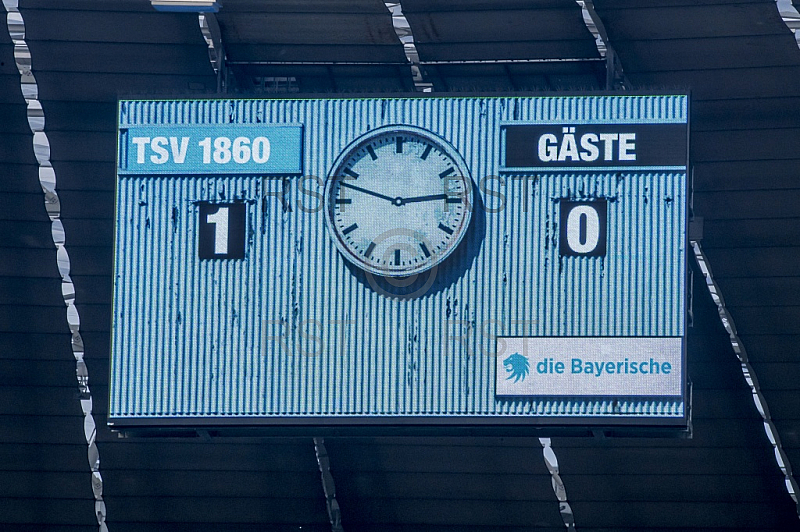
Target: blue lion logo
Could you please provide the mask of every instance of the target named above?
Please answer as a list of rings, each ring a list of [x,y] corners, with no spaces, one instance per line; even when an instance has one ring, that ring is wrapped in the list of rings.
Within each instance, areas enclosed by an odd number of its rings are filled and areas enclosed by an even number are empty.
[[[519,353],[514,353],[505,359],[503,362],[505,369],[510,374],[506,380],[514,379],[514,384],[525,379],[529,372],[530,368],[528,359]]]

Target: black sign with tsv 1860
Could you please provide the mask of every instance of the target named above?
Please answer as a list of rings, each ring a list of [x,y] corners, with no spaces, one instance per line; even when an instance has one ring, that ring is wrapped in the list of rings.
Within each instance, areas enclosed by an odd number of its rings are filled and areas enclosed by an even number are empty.
[[[245,231],[246,205],[242,203],[221,203],[199,202],[198,250],[199,259],[243,259],[245,254]]]
[[[686,124],[630,124],[618,123],[614,124],[556,124],[552,125],[512,124],[503,126],[505,136],[504,168],[563,167],[577,167],[686,166],[688,129]]]
[[[560,201],[560,224],[559,251],[561,256],[576,256],[601,257],[606,255],[607,227],[607,200],[602,199],[590,201]]]

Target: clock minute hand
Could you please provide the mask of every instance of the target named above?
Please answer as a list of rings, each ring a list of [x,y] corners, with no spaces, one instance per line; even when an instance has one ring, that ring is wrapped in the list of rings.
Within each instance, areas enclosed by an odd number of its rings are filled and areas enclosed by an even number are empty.
[[[340,186],[352,189],[382,199],[395,203],[395,199],[370,190],[366,189],[353,185],[343,182],[339,182]]]

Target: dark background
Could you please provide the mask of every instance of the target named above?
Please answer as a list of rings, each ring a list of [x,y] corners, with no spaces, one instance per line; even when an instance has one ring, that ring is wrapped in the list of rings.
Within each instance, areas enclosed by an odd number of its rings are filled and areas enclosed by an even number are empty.
[[[117,98],[135,95],[213,95],[217,83],[195,15],[158,13],[144,0],[19,0],[51,150],[90,381],[109,531],[171,530],[331,530],[311,438],[216,437],[194,433],[157,439],[121,438],[106,429],[114,198],[115,115]],[[595,4],[632,89],[692,91],[693,212],[705,220],[702,244],[747,352],[789,462],[800,468],[800,246],[800,170],[800,49],[770,0],[597,0]],[[11,40],[0,24],[0,359],[0,530],[90,531],[98,529],[84,427],[60,277]],[[693,326],[688,339],[688,373],[693,385],[693,438],[622,437],[600,433],[552,439],[578,530],[798,530],[800,522],[749,389],[702,277],[694,266]],[[326,438],[345,530],[480,532],[565,529],[537,438],[469,437],[392,437]],[[225,0],[218,16],[230,66],[229,90],[242,95],[284,90],[308,93],[412,91],[414,82],[385,6],[379,1]],[[436,91],[601,90],[606,86],[605,65],[574,1],[404,0],[403,9],[413,30],[424,76]]]

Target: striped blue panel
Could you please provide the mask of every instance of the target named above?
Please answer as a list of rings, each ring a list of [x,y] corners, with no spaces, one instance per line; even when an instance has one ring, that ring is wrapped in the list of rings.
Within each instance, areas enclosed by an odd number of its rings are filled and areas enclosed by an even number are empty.
[[[522,97],[155,101],[120,101],[120,131],[145,130],[150,138],[187,126],[235,138],[243,128],[302,126],[302,148],[299,162],[303,175],[273,177],[267,172],[170,172],[118,173],[110,419],[117,424],[135,420],[217,418],[246,423],[258,418],[282,420],[315,417],[350,419],[405,416],[435,420],[443,416],[496,419],[539,417],[638,419],[682,419],[685,409],[683,397],[497,397],[497,336],[608,336],[682,338],[685,334],[687,168],[561,169],[501,173],[501,123],[687,123],[688,103],[686,96],[587,96],[583,97]],[[382,287],[342,257],[328,233],[321,201],[325,182],[339,153],[363,134],[392,123],[421,127],[451,145],[466,161],[480,201],[468,232],[456,251],[440,265],[430,287],[415,298],[388,297]],[[604,257],[564,257],[559,254],[559,201],[601,199],[608,201],[607,251]],[[242,260],[199,260],[197,250],[200,202],[243,202],[246,206],[246,252]]]

